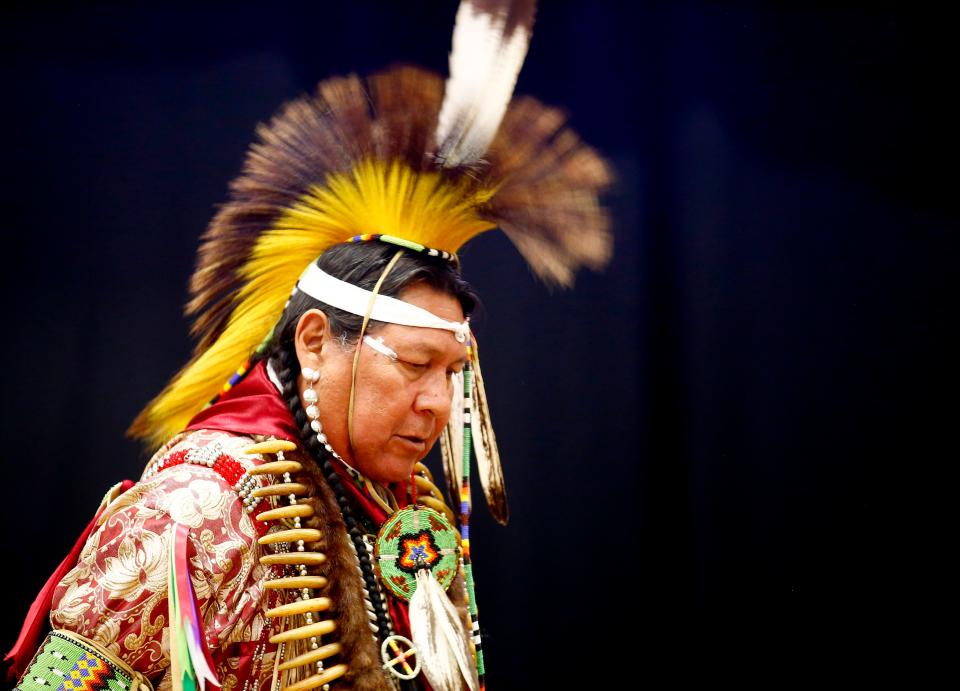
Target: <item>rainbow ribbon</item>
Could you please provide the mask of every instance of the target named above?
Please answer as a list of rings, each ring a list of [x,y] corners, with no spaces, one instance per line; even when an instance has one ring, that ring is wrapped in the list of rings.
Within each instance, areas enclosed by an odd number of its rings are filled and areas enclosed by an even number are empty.
[[[207,683],[220,688],[219,681],[213,669],[214,665],[203,637],[203,628],[198,615],[195,596],[191,584],[187,551],[189,540],[189,526],[175,523],[170,540],[169,561],[168,602],[170,626],[170,650],[173,691],[205,691]]]

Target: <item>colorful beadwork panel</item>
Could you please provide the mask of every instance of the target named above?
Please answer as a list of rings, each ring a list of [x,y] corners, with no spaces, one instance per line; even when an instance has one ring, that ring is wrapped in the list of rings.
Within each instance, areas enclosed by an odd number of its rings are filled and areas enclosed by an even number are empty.
[[[131,687],[131,678],[109,662],[71,640],[59,635],[54,632],[47,637],[35,656],[29,668],[16,688],[17,691],[48,691],[52,689],[67,691],[125,691]]]
[[[377,565],[382,582],[396,596],[407,602],[416,590],[416,573],[421,568],[429,568],[442,587],[446,590],[456,576],[459,556],[459,546],[456,533],[445,517],[435,511],[422,507],[410,507],[397,512],[383,525],[377,539],[375,554]]]

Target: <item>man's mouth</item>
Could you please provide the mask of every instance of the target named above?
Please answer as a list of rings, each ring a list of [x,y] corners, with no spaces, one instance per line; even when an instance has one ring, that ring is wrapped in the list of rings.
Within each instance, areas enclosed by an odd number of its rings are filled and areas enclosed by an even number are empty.
[[[395,435],[400,439],[420,451],[425,450],[427,443],[427,438],[415,435]]]

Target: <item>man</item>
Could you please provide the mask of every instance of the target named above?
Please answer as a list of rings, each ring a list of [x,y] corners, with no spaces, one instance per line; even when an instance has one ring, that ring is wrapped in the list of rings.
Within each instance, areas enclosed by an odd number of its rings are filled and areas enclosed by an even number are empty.
[[[610,180],[606,164],[568,130],[558,112],[529,99],[509,100],[533,24],[533,3],[466,3],[458,13],[448,82],[418,68],[396,68],[363,81],[355,77],[322,81],[315,96],[294,101],[262,129],[227,203],[214,219],[201,247],[188,307],[200,339],[194,357],[137,419],[130,432],[160,447],[137,484],[111,491],[74,557],[66,561],[36,603],[13,656],[23,689],[42,688],[86,663],[130,685],[180,689],[210,683],[243,689],[384,688],[427,681],[433,689],[483,688],[484,664],[469,551],[470,462],[475,430],[478,468],[493,514],[506,521],[505,495],[474,342],[467,318],[476,298],[459,275],[456,253],[469,238],[499,226],[544,280],[567,285],[578,266],[602,267],[611,252],[608,219],[597,198]],[[442,433],[448,486],[459,511],[449,509],[421,460]],[[26,664],[48,608],[54,629],[31,664]]]

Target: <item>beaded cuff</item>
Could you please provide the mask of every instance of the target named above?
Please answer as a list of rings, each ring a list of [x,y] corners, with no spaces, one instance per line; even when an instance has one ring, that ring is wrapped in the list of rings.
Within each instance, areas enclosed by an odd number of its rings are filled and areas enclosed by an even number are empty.
[[[45,638],[14,691],[46,691],[50,689],[71,689],[75,691],[153,691],[149,680],[95,643],[77,634],[67,631],[53,631]]]

